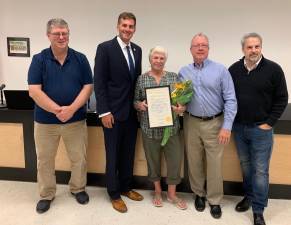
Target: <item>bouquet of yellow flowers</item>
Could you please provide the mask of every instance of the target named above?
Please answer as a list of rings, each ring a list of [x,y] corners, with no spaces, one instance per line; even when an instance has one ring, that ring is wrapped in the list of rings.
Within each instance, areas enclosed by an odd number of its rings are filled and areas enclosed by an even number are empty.
[[[172,105],[177,105],[178,103],[182,105],[184,105],[190,102],[194,92],[191,80],[187,80],[183,82],[179,82],[175,84],[175,89],[172,91],[171,96]],[[163,133],[163,138],[161,144],[161,146],[165,146],[170,136],[170,127],[165,127]]]

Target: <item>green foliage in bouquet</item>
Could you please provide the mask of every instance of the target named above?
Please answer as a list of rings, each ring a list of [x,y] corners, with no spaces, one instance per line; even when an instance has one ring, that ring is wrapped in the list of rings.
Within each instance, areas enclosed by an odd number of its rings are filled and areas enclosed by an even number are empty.
[[[182,105],[184,105],[190,102],[194,92],[191,79],[183,82],[179,82],[175,84],[175,88],[171,94],[171,97],[172,105],[177,105],[178,103]],[[161,144],[161,146],[165,146],[165,145],[170,137],[170,127],[165,127],[163,133],[163,138]]]

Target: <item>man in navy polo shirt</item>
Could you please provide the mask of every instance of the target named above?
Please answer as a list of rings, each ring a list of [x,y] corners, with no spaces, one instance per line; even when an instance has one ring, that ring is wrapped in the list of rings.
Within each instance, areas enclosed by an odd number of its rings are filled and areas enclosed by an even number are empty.
[[[80,204],[85,204],[89,202],[89,196],[85,191],[87,170],[86,163],[87,133],[86,120],[86,103],[92,92],[92,72],[86,56],[68,47],[69,39],[69,28],[67,22],[62,19],[56,18],[48,21],[47,26],[47,36],[51,43],[50,48],[45,49],[38,54],[34,55],[28,73],[29,94],[35,102],[34,119],[34,133],[37,157],[37,162],[38,172],[37,177],[41,199],[37,204],[36,209],[38,213],[45,213],[50,207],[51,201],[54,199],[56,191],[55,164],[55,159],[60,139],[62,136],[71,164],[71,177],[69,182],[70,190],[72,194]]]

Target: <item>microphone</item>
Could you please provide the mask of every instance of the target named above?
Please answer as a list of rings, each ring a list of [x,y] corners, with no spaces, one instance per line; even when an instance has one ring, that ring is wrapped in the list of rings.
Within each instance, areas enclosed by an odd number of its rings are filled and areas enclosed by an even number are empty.
[[[0,86],[0,91],[4,89],[6,86],[7,85],[3,84]]]
[[[6,106],[6,104],[4,104],[3,97],[3,90],[6,86],[7,85],[3,84],[0,86],[0,97],[1,103],[0,104],[0,108],[5,108]]]
[[[91,111],[90,104],[90,96],[87,102],[87,110],[90,111]]]

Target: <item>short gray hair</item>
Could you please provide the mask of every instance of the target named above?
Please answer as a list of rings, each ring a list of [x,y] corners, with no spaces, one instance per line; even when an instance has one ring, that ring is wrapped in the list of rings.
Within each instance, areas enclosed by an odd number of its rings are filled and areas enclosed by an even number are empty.
[[[67,28],[69,32],[69,29],[68,24],[64,19],[60,18],[52,18],[54,19],[50,19],[47,23],[47,33],[51,33],[50,32],[53,26],[54,27],[58,27]]]
[[[241,40],[241,44],[243,48],[244,47],[245,43],[248,38],[257,38],[261,41],[260,42],[262,46],[262,38],[258,33],[252,32],[250,33],[248,33],[243,36]]]
[[[201,32],[200,32],[196,34],[192,37],[190,44],[190,49],[192,47],[192,43],[193,39],[195,39],[197,37],[204,37],[207,41],[209,46],[209,39],[207,35]]]
[[[164,47],[160,46],[155,46],[154,48],[150,49],[149,56],[149,60],[150,60],[152,55],[155,53],[161,53],[165,55],[165,58],[167,61],[168,55],[167,51]]]

